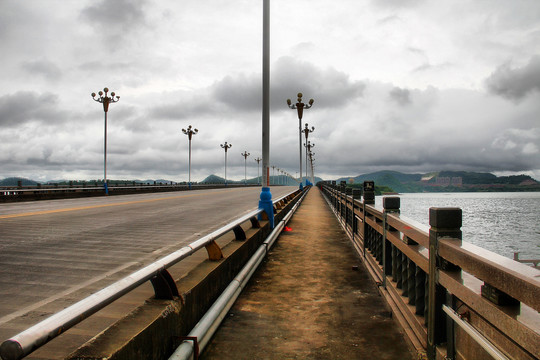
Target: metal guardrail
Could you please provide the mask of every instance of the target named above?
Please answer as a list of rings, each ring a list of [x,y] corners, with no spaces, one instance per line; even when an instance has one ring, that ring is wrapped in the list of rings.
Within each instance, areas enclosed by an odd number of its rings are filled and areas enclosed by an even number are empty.
[[[102,196],[106,196],[103,186],[85,186],[77,185],[60,187],[51,185],[46,185],[42,186],[0,186],[0,202],[6,202],[25,201],[56,198],[71,197]],[[134,193],[151,192],[185,191],[190,190],[200,190],[218,188],[253,187],[261,186],[256,184],[192,184],[191,187],[186,184],[143,184],[135,185],[125,184],[108,187],[109,195],[134,194]]]
[[[61,311],[7,340],[0,345],[0,355],[3,360],[21,359],[83,320],[100,310],[147,281],[151,281],[157,298],[170,299],[179,295],[175,283],[167,269],[201,249],[205,247],[211,260],[218,260],[223,257],[221,250],[215,240],[227,233],[233,231],[237,240],[247,239],[245,233],[240,225],[250,220],[253,227],[260,227],[257,218],[265,215],[262,209],[256,209],[207,235],[135,272]],[[297,190],[274,201],[274,208],[279,208],[295,196],[300,191]]]
[[[234,303],[247,283],[269,251],[281,232],[296,210],[307,193],[306,190],[293,207],[275,227],[273,231],[259,247],[251,258],[205,314],[191,331],[186,338],[189,339],[197,339],[197,344],[190,340],[184,340],[169,358],[169,360],[187,360],[193,358],[197,358],[197,354],[202,352]]]
[[[383,197],[383,209],[374,208],[373,182],[364,190],[364,200],[343,186],[324,184],[322,188],[327,200],[361,256],[368,270],[416,349],[431,359],[441,356],[453,360],[458,352],[461,359],[484,359],[490,350],[481,348],[482,344],[493,344],[503,356],[521,359],[540,359],[540,271],[534,268],[463,241],[461,231],[462,214],[460,208],[430,208],[430,228],[399,215],[400,202],[399,197]],[[471,339],[478,340],[481,336],[485,341],[471,341],[463,322],[477,331],[478,335]],[[456,312],[462,321],[456,322],[444,312]]]

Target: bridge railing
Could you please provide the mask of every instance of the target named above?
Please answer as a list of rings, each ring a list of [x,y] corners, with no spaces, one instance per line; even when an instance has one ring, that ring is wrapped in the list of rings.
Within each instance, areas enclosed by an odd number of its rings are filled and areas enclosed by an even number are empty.
[[[323,192],[363,261],[415,348],[430,359],[442,358],[451,359],[536,359],[540,358],[540,271],[461,240],[462,211],[458,208],[429,208],[430,224],[429,228],[400,215],[400,198],[393,196],[383,198],[383,209],[374,207],[374,183],[368,182],[364,187],[364,198],[360,200],[358,192],[346,187],[329,184],[322,185]]]
[[[75,184],[73,185],[60,186],[52,185],[24,186],[0,186],[0,203],[5,202],[28,201],[62,198],[100,196],[105,195],[104,187],[99,185],[89,186],[86,184]],[[228,187],[228,188],[239,187],[261,186],[254,184],[192,184],[191,187],[187,184],[139,183],[131,183],[127,182],[122,184],[118,184],[108,187],[108,194],[113,195],[134,194],[148,192],[165,192],[174,191],[197,190]]]
[[[220,260],[224,256],[216,240],[232,231],[236,240],[242,241],[246,239],[246,233],[241,225],[250,221],[252,228],[261,228],[258,218],[267,220],[267,214],[261,209],[256,209],[207,235],[135,272],[80,301],[72,305],[5,341],[0,346],[0,355],[3,360],[21,359],[90,316],[147,281],[152,283],[156,299],[171,299],[180,296],[175,282],[167,269],[203,248],[207,250],[209,260]],[[275,214],[296,197],[301,191],[297,190],[273,201],[273,208]]]

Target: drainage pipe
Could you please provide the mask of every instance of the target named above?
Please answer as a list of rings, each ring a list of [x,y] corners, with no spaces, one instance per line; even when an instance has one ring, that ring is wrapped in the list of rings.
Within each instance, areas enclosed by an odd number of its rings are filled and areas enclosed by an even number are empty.
[[[233,280],[196,325],[189,334],[188,337],[197,339],[199,351],[203,350],[219,326],[247,283],[262,261],[278,237],[281,231],[292,216],[308,191],[305,191],[302,196],[285,217],[277,224],[272,232]],[[168,360],[185,360],[190,359],[194,351],[194,343],[190,340],[184,340]]]

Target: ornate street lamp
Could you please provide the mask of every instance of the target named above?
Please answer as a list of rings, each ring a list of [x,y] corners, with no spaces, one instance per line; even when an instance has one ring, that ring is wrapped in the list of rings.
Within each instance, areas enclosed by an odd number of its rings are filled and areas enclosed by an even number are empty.
[[[314,166],[313,164],[315,160],[314,156],[315,154],[314,152],[310,152],[309,154],[309,158],[311,166],[311,176],[312,182],[314,185]]]
[[[300,188],[302,188],[302,130],[301,125],[303,113],[303,109],[308,109],[312,107],[314,100],[312,99],[309,100],[308,104],[303,104],[302,99],[303,93],[297,93],[297,103],[293,104],[291,100],[287,98],[287,105],[292,109],[296,109],[299,121],[299,160],[300,164],[299,168],[300,178]]]
[[[190,124],[187,129],[182,129],[183,133],[188,136],[189,146],[189,166],[188,164],[189,170],[189,177],[188,184],[190,190],[191,188],[191,146],[192,136],[197,134],[199,129],[193,128]]]
[[[311,154],[311,150],[314,146],[315,148],[315,144],[313,144],[309,141],[306,141],[308,142],[304,144],[304,147],[306,147],[306,179],[309,175],[308,174],[308,162],[308,154]]]
[[[221,144],[221,147],[224,148],[225,152],[225,186],[227,186],[227,150],[232,147],[232,144],[228,144],[226,141],[224,144]]]
[[[258,164],[257,167],[258,173],[257,178],[257,182],[259,186],[260,184],[259,171],[260,161],[263,159],[258,157],[254,159],[257,163]]]
[[[98,98],[95,93],[90,94],[95,101],[103,104],[104,116],[104,188],[106,195],[108,195],[107,174],[107,116],[109,105],[110,103],[114,103],[119,101],[120,96],[116,96],[115,92],[111,92],[110,98],[107,94],[109,90],[106,86],[103,90],[98,92]]]
[[[314,131],[314,126],[310,127],[312,128],[310,130],[307,123],[306,122],[305,127],[302,131],[305,135],[305,140],[304,147],[308,142],[308,137],[309,133]],[[306,163],[305,165],[306,169],[305,173],[306,175],[306,179],[308,176],[308,151],[306,151]]]
[[[251,154],[246,151],[245,152],[240,154],[244,157],[245,161],[245,174],[244,185],[248,184],[247,183],[247,157]]]

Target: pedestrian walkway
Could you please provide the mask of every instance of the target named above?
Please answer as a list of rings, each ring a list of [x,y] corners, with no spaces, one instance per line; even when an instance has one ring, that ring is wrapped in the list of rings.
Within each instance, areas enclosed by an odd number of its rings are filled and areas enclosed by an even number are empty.
[[[291,231],[282,233],[264,264],[263,263],[233,307],[201,357],[206,360],[218,359],[413,359],[414,357],[399,328],[378,292],[375,284],[364,269],[350,242],[327,205],[319,189],[313,186],[289,223]]]

